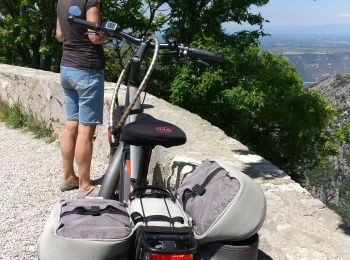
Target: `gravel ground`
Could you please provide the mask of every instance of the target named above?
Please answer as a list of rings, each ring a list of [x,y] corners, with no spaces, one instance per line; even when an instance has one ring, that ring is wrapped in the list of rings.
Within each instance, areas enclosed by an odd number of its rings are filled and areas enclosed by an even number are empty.
[[[8,260],[17,259],[37,259],[36,249],[38,239],[53,205],[61,199],[75,196],[77,191],[72,191],[63,193],[59,190],[59,186],[62,176],[59,147],[57,141],[53,143],[49,144],[42,140],[36,139],[30,134],[20,130],[10,129],[6,127],[4,123],[0,123],[0,200],[1,204],[0,209],[0,259]],[[92,168],[93,178],[100,177],[103,173],[106,165],[94,158]]]

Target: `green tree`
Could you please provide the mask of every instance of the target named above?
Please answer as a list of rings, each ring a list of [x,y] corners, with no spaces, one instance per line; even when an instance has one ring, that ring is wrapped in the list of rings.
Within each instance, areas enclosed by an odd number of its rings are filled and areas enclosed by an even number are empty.
[[[119,23],[122,28],[129,28],[136,35],[140,37],[146,35],[151,34],[157,31],[163,26],[167,19],[166,15],[161,12],[160,9],[164,4],[164,1],[156,1],[150,0],[146,1],[132,0],[119,1],[113,0],[104,0],[103,3],[103,9],[102,7],[103,16],[108,18]]]
[[[0,56],[5,63],[14,64],[49,70],[57,70],[57,64],[60,56],[60,52],[61,47],[54,37],[54,32],[56,20],[55,17],[55,0],[2,0],[0,3],[0,11],[1,15],[0,22]]]
[[[268,3],[268,0],[202,0],[198,1],[190,0],[170,0],[166,2],[171,9],[168,21],[169,26],[165,31],[166,37],[176,37],[180,42],[187,43],[195,39],[209,36],[222,41],[222,38],[227,36],[223,29],[223,24],[229,22],[239,24],[246,22],[251,25],[255,25],[259,27],[259,29],[249,32],[240,32],[240,34],[247,34],[255,37],[255,40],[258,36],[263,34],[262,30],[262,26],[265,19],[259,14],[252,13],[249,7],[256,6],[262,6]]]
[[[0,3],[0,62],[17,65],[43,69],[46,70],[58,71],[62,49],[62,44],[55,39],[56,13],[56,1],[52,0],[2,0]],[[157,12],[162,4],[161,2],[148,1],[144,4],[138,0],[127,0],[123,1],[107,0],[103,2],[102,12],[104,17],[108,17],[118,22],[125,28],[130,28],[139,35],[143,35],[158,30],[165,22],[165,16]]]
[[[165,31],[165,38],[175,37],[181,42],[188,42],[193,46],[222,53],[225,57],[224,63],[209,70],[194,62],[182,64],[173,61],[167,57],[162,58],[159,67],[148,90],[155,94],[198,114],[224,130],[227,134],[236,138],[286,171],[297,179],[302,178],[307,171],[317,165],[322,163],[328,155],[334,155],[337,151],[337,135],[329,130],[333,123],[337,111],[316,93],[303,89],[301,80],[293,67],[284,58],[267,53],[260,53],[258,47],[258,38],[265,35],[261,27],[265,21],[260,14],[250,13],[252,5],[262,6],[269,1],[189,1],[176,0],[167,2],[171,8],[168,21],[169,27]],[[246,22],[260,29],[255,30],[226,34],[222,26],[226,22],[239,23]]]
[[[336,203],[332,203],[328,205],[331,209],[335,210],[343,219],[347,225],[350,225],[350,179],[347,179],[340,185],[339,190],[339,199]]]

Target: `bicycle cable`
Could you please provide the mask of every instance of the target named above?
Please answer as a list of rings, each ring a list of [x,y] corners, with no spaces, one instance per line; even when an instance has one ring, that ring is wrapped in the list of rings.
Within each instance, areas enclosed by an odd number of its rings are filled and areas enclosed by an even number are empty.
[[[124,79],[129,68],[130,67],[131,59],[130,59],[124,67],[119,77],[113,92],[111,106],[109,117],[109,126],[114,126],[113,119],[113,114],[115,110],[116,106],[119,106],[118,93],[121,85],[124,80]]]
[[[149,79],[152,73],[156,63],[159,51],[159,42],[157,38],[152,36],[146,40],[150,39],[154,41],[155,45],[153,57],[150,65],[137,91],[132,100],[119,121],[116,126],[117,129],[120,129],[121,127],[125,122],[127,118],[128,117],[141,94],[144,90]],[[117,84],[119,83],[119,86],[117,85],[118,90],[122,80],[119,80],[122,77],[119,77],[118,82]],[[129,60],[128,65],[131,64]],[[125,71],[123,70],[122,74]]]

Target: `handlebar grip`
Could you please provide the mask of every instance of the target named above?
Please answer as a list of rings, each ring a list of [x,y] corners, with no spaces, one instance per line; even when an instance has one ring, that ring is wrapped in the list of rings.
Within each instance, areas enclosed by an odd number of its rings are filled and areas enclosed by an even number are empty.
[[[190,56],[200,59],[211,61],[219,62],[223,62],[224,61],[224,57],[222,55],[212,52],[199,49],[193,48],[189,48],[188,51]]]
[[[91,22],[78,18],[72,17],[70,17],[68,18],[71,23],[73,23],[81,25],[86,28],[89,29],[96,31],[99,31],[100,29],[100,24],[98,24]]]

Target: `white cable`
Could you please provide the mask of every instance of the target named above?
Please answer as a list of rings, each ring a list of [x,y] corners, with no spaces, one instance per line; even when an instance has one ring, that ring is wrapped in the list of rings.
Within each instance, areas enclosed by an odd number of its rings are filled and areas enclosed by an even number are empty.
[[[123,125],[133,108],[133,107],[137,101],[143,90],[144,90],[149,79],[155,66],[156,61],[158,56],[159,48],[159,42],[157,38],[155,37],[151,37],[153,40],[155,44],[155,48],[151,64],[150,65],[147,72],[144,77],[136,93],[133,98],[132,102],[129,105],[125,111],[123,115],[119,121],[116,127],[118,129]]]
[[[119,105],[118,97],[118,93],[121,85],[124,80],[126,73],[130,66],[131,60],[131,58],[124,67],[124,68],[121,73],[116,84],[116,86],[113,93],[111,106],[110,110],[109,121],[109,126],[113,126],[113,114],[115,110],[116,105]]]

